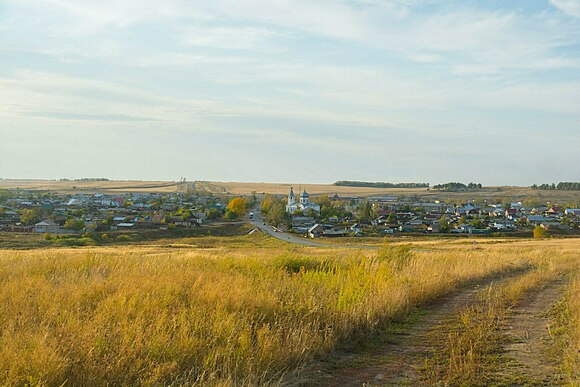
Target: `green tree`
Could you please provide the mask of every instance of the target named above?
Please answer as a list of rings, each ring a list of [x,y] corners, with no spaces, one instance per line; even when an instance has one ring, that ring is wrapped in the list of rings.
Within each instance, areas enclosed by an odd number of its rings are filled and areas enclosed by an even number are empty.
[[[372,205],[367,201],[365,201],[360,205],[359,210],[359,221],[362,222],[368,222],[372,219],[374,214],[373,212]]]
[[[474,216],[476,217],[469,223],[477,229],[481,229],[484,228],[484,224],[482,219],[478,216]]]
[[[387,223],[390,224],[396,224],[398,220],[397,218],[397,214],[393,211],[392,211],[387,218]]]
[[[317,214],[315,210],[311,208],[308,208],[306,211],[305,215],[309,217],[316,218]]]
[[[440,232],[448,232],[450,231],[450,227],[449,223],[447,219],[444,215],[442,215],[438,222],[439,224]]]
[[[85,228],[85,222],[82,220],[78,220],[73,218],[69,218],[65,223],[63,227],[63,228],[78,231],[80,231]]]
[[[207,211],[207,219],[210,220],[214,220],[219,219],[223,215],[221,210],[220,210],[216,208],[212,208]]]
[[[284,202],[280,200],[275,202],[271,207],[268,213],[266,218],[267,222],[273,225],[277,226],[288,222],[290,217],[288,213],[286,212],[286,208]]]
[[[31,225],[36,223],[40,221],[40,211],[37,209],[25,209],[21,211],[20,218],[20,222],[26,225]]]

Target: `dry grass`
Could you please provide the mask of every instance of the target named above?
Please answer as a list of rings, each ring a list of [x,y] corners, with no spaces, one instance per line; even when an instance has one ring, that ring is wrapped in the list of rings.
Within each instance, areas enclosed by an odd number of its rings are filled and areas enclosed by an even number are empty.
[[[387,247],[379,251],[362,251],[304,248],[250,248],[172,249],[149,247],[61,249],[43,249],[28,251],[0,250],[0,385],[105,385],[164,384],[237,385],[276,384],[284,373],[331,351],[340,343],[370,332],[418,304],[424,303],[450,291],[462,282],[521,267],[546,258],[541,250],[545,245],[561,251],[576,249],[573,240],[530,242],[515,249],[507,245],[490,245],[475,249],[466,247],[412,254],[404,247]]]
[[[400,197],[405,196],[419,196],[426,200],[442,199],[447,200],[472,200],[476,198],[483,198],[491,200],[510,198],[514,200],[522,200],[530,198],[537,199],[543,202],[547,201],[556,202],[580,201],[580,191],[551,191],[533,190],[528,187],[502,186],[498,187],[489,187],[473,192],[443,192],[421,188],[408,189],[404,188],[376,188],[335,186],[331,184],[271,183],[225,182],[197,182],[196,187],[215,193],[227,193],[239,195],[248,195],[254,192],[258,193],[287,194],[292,185],[297,190],[299,186],[306,190],[312,195],[353,195],[366,197],[368,196],[389,195]]]
[[[173,182],[163,181],[69,181],[47,180],[6,179],[8,180],[0,180],[0,189],[20,189],[50,191],[69,193],[82,191],[95,192],[121,193],[126,192],[152,192],[169,193],[177,191],[177,184]]]
[[[400,197],[420,196],[424,200],[461,200],[465,201],[477,198],[487,199],[492,201],[508,198],[515,200],[521,200],[532,198],[544,202],[548,201],[561,203],[572,202],[580,202],[580,191],[549,191],[533,190],[527,187],[504,186],[498,187],[489,187],[473,192],[442,192],[420,188],[412,189],[390,188],[386,189],[376,188],[335,186],[331,184],[270,183],[234,182],[198,182],[194,184],[197,189],[219,194],[227,193],[235,195],[249,195],[253,192],[279,194],[287,194],[291,185],[296,189],[301,187],[313,195],[332,195],[336,193],[340,195],[366,196],[390,195]],[[134,192],[155,192],[168,193],[177,191],[177,184],[166,181],[67,181],[45,180],[8,179],[0,181],[0,189],[14,189],[45,190],[68,193],[77,192],[107,192],[111,193]]]
[[[580,267],[576,271],[570,284],[567,288],[563,299],[554,309],[553,317],[554,319],[552,332],[556,338],[553,350],[554,357],[559,361],[560,368],[567,379],[567,383],[571,386],[580,386]]]
[[[481,292],[479,302],[458,311],[451,320],[434,332],[435,350],[432,357],[427,359],[422,370],[423,382],[434,385],[514,385],[535,385],[539,381],[534,381],[523,375],[499,372],[509,360],[502,353],[502,344],[506,339],[502,332],[503,325],[512,307],[528,293],[578,269],[578,254],[574,249],[554,249],[553,251],[537,252],[530,260],[535,269],[502,285],[491,285]],[[445,339],[441,340],[442,331],[446,331]],[[578,366],[577,362],[572,368]]]

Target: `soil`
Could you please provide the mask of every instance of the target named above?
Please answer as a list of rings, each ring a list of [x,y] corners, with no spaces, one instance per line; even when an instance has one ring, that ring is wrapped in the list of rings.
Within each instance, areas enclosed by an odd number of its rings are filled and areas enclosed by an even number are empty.
[[[509,372],[519,372],[529,378],[532,384],[545,385],[559,385],[563,383],[563,377],[558,373],[557,368],[550,360],[547,354],[552,338],[550,327],[551,320],[548,313],[553,306],[561,297],[566,283],[563,279],[559,279],[532,293],[512,310],[506,324],[506,333],[513,339],[504,346],[508,356],[514,360]]]
[[[294,382],[283,384],[292,385],[340,386],[411,385],[409,380],[413,380],[416,372],[423,364],[423,360],[430,354],[429,335],[432,331],[445,324],[450,317],[457,311],[477,301],[479,291],[492,284],[498,284],[523,274],[525,270],[503,273],[463,286],[451,294],[422,309],[407,321],[397,324],[374,339],[367,349],[360,352],[350,353],[346,351],[336,354],[334,358],[318,364],[302,373],[302,377],[291,377]]]

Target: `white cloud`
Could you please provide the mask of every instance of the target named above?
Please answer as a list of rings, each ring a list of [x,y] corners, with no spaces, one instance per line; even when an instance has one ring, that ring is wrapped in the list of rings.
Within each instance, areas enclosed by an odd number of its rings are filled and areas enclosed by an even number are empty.
[[[550,0],[550,3],[561,11],[568,15],[573,17],[580,18],[580,0]]]

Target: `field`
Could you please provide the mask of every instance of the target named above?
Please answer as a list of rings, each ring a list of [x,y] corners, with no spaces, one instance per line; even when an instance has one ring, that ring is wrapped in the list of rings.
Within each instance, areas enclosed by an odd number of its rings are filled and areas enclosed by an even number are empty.
[[[427,384],[443,381],[452,385],[494,380],[501,382],[517,380],[527,363],[508,351],[502,323],[511,319],[524,321],[511,311],[517,304],[525,309],[527,296],[554,289],[545,306],[554,320],[553,344],[534,352],[543,359],[558,359],[546,372],[556,373],[562,382],[579,382],[580,316],[578,312],[578,271],[580,243],[577,239],[525,241],[491,240],[474,245],[469,241],[424,241],[418,244],[388,244],[375,249],[308,248],[291,245],[256,234],[236,237],[198,237],[170,243],[116,247],[42,248],[31,250],[0,250],[0,385],[184,385],[252,385],[335,384],[389,383],[404,380]],[[442,331],[429,341],[420,335]],[[496,361],[499,355],[511,358],[512,362]],[[393,368],[395,364],[409,364],[410,369]],[[386,374],[403,379],[385,379]],[[448,325],[437,324],[447,318]]]
[[[311,195],[328,195],[359,196],[363,197],[383,195],[402,197],[417,196],[430,201],[434,200],[465,201],[476,199],[485,199],[491,201],[510,199],[515,201],[529,199],[544,203],[549,201],[557,203],[580,202],[580,191],[559,191],[533,190],[527,187],[504,186],[498,187],[487,187],[483,189],[471,192],[443,192],[421,188],[404,189],[398,188],[389,188],[383,189],[375,188],[335,186],[331,184],[270,183],[218,182],[197,181],[187,183],[187,187],[191,188],[203,193],[242,195],[249,195],[254,192],[258,193],[287,194],[291,186],[297,191],[300,187],[307,190]],[[176,192],[181,188],[186,188],[178,183],[165,181],[72,181],[0,179],[0,189],[22,189],[48,191],[64,193],[95,192],[113,193],[136,192],[152,192],[167,193]]]
[[[508,198],[515,201],[529,199],[537,200],[541,202],[548,201],[562,203],[580,201],[580,191],[557,191],[533,190],[528,187],[502,186],[485,188],[470,192],[445,192],[420,188],[375,188],[336,186],[329,184],[250,183],[232,182],[196,182],[196,187],[215,193],[225,193],[241,195],[248,195],[253,192],[260,193],[287,194],[291,186],[297,191],[300,187],[307,190],[310,195],[353,195],[365,197],[383,195],[390,195],[400,197],[418,196],[427,200],[462,200],[485,199],[493,201]]]
[[[0,179],[0,189],[23,189],[28,190],[51,191],[62,193],[95,192],[117,193],[130,192],[159,192],[163,193],[176,192],[180,183],[163,181],[66,181],[52,180]]]

